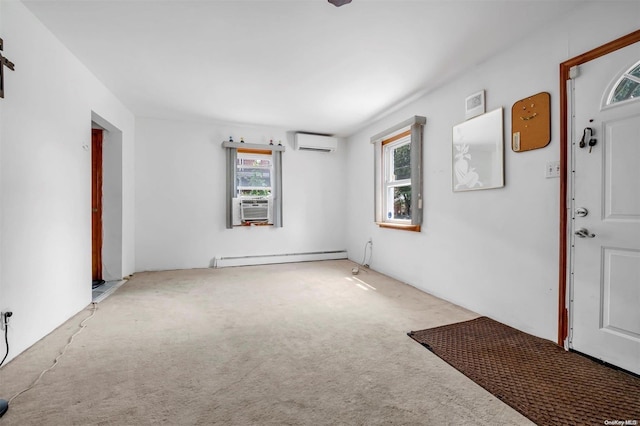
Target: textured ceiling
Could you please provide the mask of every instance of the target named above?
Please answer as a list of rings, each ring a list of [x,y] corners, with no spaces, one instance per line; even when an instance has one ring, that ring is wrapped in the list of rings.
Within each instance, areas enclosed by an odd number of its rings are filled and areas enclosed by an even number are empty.
[[[190,120],[209,120],[281,127],[289,130],[348,135],[406,101],[435,88],[584,3],[580,0],[549,1],[537,0],[484,1],[430,0],[357,0],[338,8],[323,0],[187,1],[23,0],[28,8],[126,105],[138,116]]]

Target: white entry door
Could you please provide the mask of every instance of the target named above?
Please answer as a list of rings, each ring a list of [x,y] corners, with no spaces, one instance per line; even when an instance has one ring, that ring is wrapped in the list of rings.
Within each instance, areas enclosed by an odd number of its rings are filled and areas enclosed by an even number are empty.
[[[640,375],[640,66],[640,42],[581,65],[573,82],[573,134],[571,160],[572,175],[571,232],[571,290],[569,347]],[[608,104],[609,94],[617,87],[618,98],[628,99]],[[623,76],[631,70],[631,75]]]

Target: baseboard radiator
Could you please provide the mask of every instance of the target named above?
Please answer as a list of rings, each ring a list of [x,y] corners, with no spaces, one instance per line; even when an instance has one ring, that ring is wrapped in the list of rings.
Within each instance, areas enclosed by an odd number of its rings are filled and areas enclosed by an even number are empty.
[[[325,251],[298,253],[273,254],[227,257],[215,257],[210,266],[216,268],[256,265],[283,263],[289,263],[311,261],[346,259],[348,258],[346,250],[336,250],[334,251]]]

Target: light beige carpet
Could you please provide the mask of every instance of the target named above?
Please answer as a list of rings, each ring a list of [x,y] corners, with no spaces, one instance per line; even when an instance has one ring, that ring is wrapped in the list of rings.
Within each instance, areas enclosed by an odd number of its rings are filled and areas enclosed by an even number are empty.
[[[37,386],[14,400],[0,425],[212,425],[532,425],[529,421],[408,337],[406,332],[475,318],[477,315],[377,273],[366,270],[352,277],[350,261],[328,261],[251,267],[139,273],[98,306],[98,310],[53,370],[46,374]],[[82,320],[90,314],[89,307],[0,370],[0,397],[7,399],[30,384],[52,361]]]

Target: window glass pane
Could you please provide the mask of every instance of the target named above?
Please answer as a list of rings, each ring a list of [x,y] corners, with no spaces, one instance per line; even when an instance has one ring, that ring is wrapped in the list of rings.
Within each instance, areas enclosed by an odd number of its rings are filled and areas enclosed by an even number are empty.
[[[614,94],[611,100],[611,104],[612,103],[620,102],[638,96],[638,92],[640,84],[630,79],[624,78],[618,85],[615,89]]]
[[[411,145],[408,143],[393,149],[393,173],[396,178],[392,180],[397,180],[410,179],[411,175],[411,166],[410,161],[411,157],[410,152]]]
[[[635,67],[629,72],[627,73],[635,77],[640,77],[640,64],[639,64]]]
[[[243,196],[267,196],[271,194],[271,186],[272,164],[270,156],[263,159],[239,156],[237,163],[236,179],[237,181],[238,195]]]
[[[386,220],[411,220],[411,185],[406,185],[404,186],[388,188],[387,199],[387,215]]]
[[[261,168],[271,168],[272,162],[270,158],[261,159],[242,157],[238,157],[238,168],[246,167]]]
[[[237,174],[238,182],[238,187],[254,187],[263,188],[271,186],[271,175],[270,170],[259,169],[253,168],[242,168],[244,169],[239,169]]]

